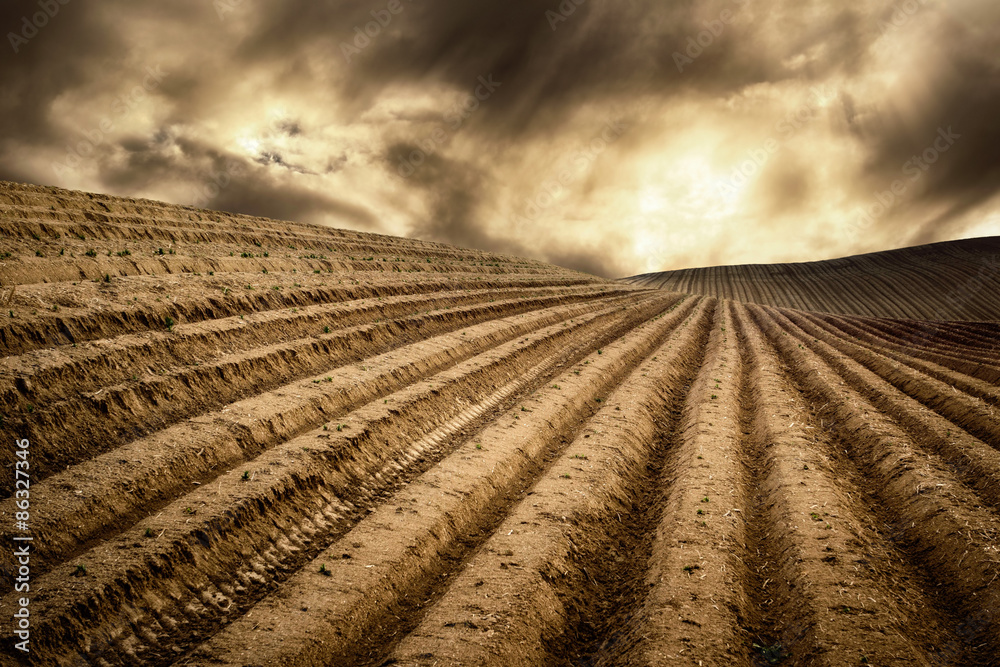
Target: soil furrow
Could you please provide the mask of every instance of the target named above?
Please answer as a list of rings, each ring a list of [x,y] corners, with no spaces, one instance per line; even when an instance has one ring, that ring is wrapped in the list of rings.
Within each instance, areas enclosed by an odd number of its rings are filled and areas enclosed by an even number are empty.
[[[946,655],[946,664],[996,664],[991,656],[1000,655],[1000,632],[998,628],[1000,603],[998,521],[997,515],[978,504],[975,497],[934,457],[920,452],[904,432],[870,403],[842,383],[833,384],[828,378],[836,377],[835,371],[810,350],[799,346],[759,308],[749,307],[751,314],[777,349],[800,385],[814,403],[820,404],[819,417],[834,423],[840,444],[872,485],[880,518],[886,524],[884,532],[933,582],[928,593],[937,605],[951,616],[959,638],[958,645],[947,644],[935,658]]]
[[[217,664],[244,664],[248,658],[267,665],[357,664],[355,649],[372,627],[391,622],[391,612],[403,597],[421,593],[429,581],[440,580],[451,562],[485,541],[494,526],[509,510],[519,493],[541,474],[546,456],[564,450],[584,420],[600,406],[594,399],[606,397],[642,359],[654,349],[665,334],[686,315],[682,312],[633,331],[590,358],[586,377],[568,371],[516,409],[481,432],[387,503],[285,584],[282,590],[256,607],[253,616],[232,623],[194,655]],[[293,620],[304,599],[312,614],[324,620],[309,628]],[[254,637],[254,649],[250,652],[242,638],[248,632]],[[320,564],[329,572],[324,578]]]
[[[463,426],[456,421],[470,401],[487,400],[494,388],[508,382],[530,383],[529,368],[505,363],[505,348],[516,349],[521,343],[510,343],[491,353],[494,362],[486,365],[473,359],[443,374],[360,409],[338,420],[352,436],[318,430],[290,441],[255,458],[245,476],[238,468],[190,493],[118,536],[75,559],[92,565],[87,576],[72,584],[57,570],[40,578],[40,589],[52,595],[52,602],[41,603],[38,614],[48,622],[38,630],[46,643],[37,651],[86,651],[89,642],[98,640],[103,649],[135,660],[150,661],[141,655],[144,644],[171,656],[170,643],[213,628],[227,618],[230,605],[244,611],[266,591],[274,577],[295,571],[295,559],[307,558],[325,545],[317,537],[329,538],[352,522],[344,519],[356,502],[386,489],[386,475],[396,476],[405,461],[411,468],[421,453],[411,451],[415,438],[447,422],[453,434]],[[554,338],[543,331],[526,336],[526,344],[549,369],[610,340],[672,303],[669,299],[652,300],[616,313],[603,328],[580,331],[575,348],[566,336]],[[89,608],[87,626],[67,622],[82,608]],[[123,546],[131,553],[110,568]],[[139,627],[136,638],[128,627]],[[499,378],[489,367],[505,374]]]
[[[992,404],[1000,403],[1000,396],[996,386],[1000,384],[1000,369],[968,361],[952,356],[918,350],[899,345],[891,345],[866,332],[852,322],[843,318],[831,319],[820,318],[812,314],[800,314],[835,336],[847,336],[870,349],[901,362],[943,381],[951,383],[967,393]]]
[[[296,308],[370,298],[400,296],[447,290],[510,287],[512,281],[474,280],[467,278],[380,282],[369,279],[364,283],[351,278],[348,284],[326,285],[325,281],[288,274],[267,276],[268,285],[261,285],[262,274],[248,275],[214,278],[181,277],[171,285],[139,279],[81,284],[54,294],[42,289],[24,290],[17,288],[12,303],[14,316],[0,323],[0,346],[10,357],[42,348],[100,340],[130,334],[164,331],[168,316],[176,323],[184,324],[232,317],[255,312]],[[182,299],[139,303],[131,298],[136,291],[151,289],[167,297],[174,289],[188,291],[195,281],[199,292]],[[583,280],[530,277],[523,280],[526,287],[557,287],[585,284]],[[69,302],[60,303],[63,293],[72,291]]]
[[[632,554],[622,554],[631,562],[617,585],[633,586],[624,603],[609,595],[612,608],[593,656],[594,665],[650,665],[683,661],[686,655],[696,655],[709,664],[738,664],[747,654],[742,630],[745,594],[741,563],[731,556],[744,541],[742,514],[750,508],[739,499],[739,440],[738,396],[743,370],[728,308],[720,301],[697,376],[677,384],[684,389],[683,405],[672,421],[661,422],[658,440],[666,458],[664,468],[649,479],[650,491],[645,530]],[[594,568],[603,561],[600,551],[591,555]]]
[[[377,321],[326,333],[317,325],[314,336],[287,343],[260,346],[211,361],[163,371],[159,377],[147,368],[141,380],[105,385],[101,390],[46,406],[38,406],[14,425],[33,442],[36,461],[34,477],[38,482],[66,467],[144,436],[246,396],[264,392],[309,375],[356,362],[428,336],[439,335],[508,314],[522,313],[562,302],[560,296],[537,299],[522,299],[451,308],[391,320]],[[10,483],[12,450],[0,456],[0,479]],[[64,445],[74,437],[81,438],[88,444],[79,450]],[[611,297],[633,302],[640,294]]]
[[[752,292],[745,286],[751,282],[761,297],[756,302],[771,306],[840,314],[892,318],[955,320],[997,320],[1000,310],[1000,237],[995,236],[913,247],[823,261],[755,265],[751,264],[682,269],[642,275],[624,280],[676,291],[733,299]]]
[[[130,334],[91,343],[79,348],[62,346],[55,351],[45,350],[7,358],[0,372],[0,401],[13,408],[27,402],[37,406],[84,392],[93,391],[107,385],[129,380],[134,373],[148,369],[196,363],[221,355],[247,351],[262,346],[320,333],[327,327],[336,330],[446,307],[452,308],[517,299],[527,301],[561,296],[565,303],[610,294],[593,286],[518,289],[518,288],[458,291],[383,297],[253,313],[173,327],[171,331]]]
[[[743,557],[748,566],[755,609],[749,613],[751,652],[755,665],[788,659],[795,665],[869,664],[888,665],[930,664],[930,652],[911,635],[914,628],[943,627],[941,620],[926,612],[927,599],[893,583],[899,579],[868,567],[869,560],[852,558],[890,550],[884,539],[868,527],[868,511],[853,501],[851,490],[824,452],[830,450],[826,431],[820,426],[772,350],[739,305],[735,307],[749,381],[744,386],[744,412],[750,427],[748,477],[756,479],[746,485],[756,491],[748,529],[749,539]]]
[[[82,259],[75,253],[85,254],[89,249],[83,244],[62,261],[38,260],[28,252],[9,268],[0,269],[0,279],[7,284],[25,287],[55,282],[60,283],[83,281],[109,282],[137,277],[164,278],[188,274],[227,275],[247,272],[272,274],[320,271],[324,273],[346,273],[369,279],[365,274],[433,272],[441,275],[454,274],[476,275],[476,280],[494,280],[517,276],[535,276],[541,272],[524,265],[503,265],[493,262],[488,264],[467,257],[460,260],[426,263],[419,258],[409,260],[380,258],[363,259],[342,254],[349,249],[338,249],[329,256],[269,257],[270,253],[244,259],[235,253],[249,253],[246,246],[228,246],[233,254],[229,257],[204,258],[184,247],[172,248],[171,257],[158,257],[159,249],[154,242],[145,248],[138,248],[130,242],[131,248],[139,255],[132,259],[109,257]],[[59,253],[65,246],[44,246],[43,255]],[[358,252],[367,253],[372,247],[359,244]]]
[[[56,213],[35,207],[29,210],[14,206],[5,208],[5,216],[8,222],[0,232],[11,239],[43,237],[57,243],[81,241],[98,241],[165,242],[169,244],[210,244],[221,246],[263,247],[282,250],[294,241],[298,249],[350,253],[372,252],[394,256],[413,257],[423,261],[428,258],[448,261],[473,257],[492,260],[502,257],[489,252],[457,249],[437,243],[408,240],[402,243],[399,238],[346,233],[341,230],[318,228],[291,224],[282,228],[271,221],[249,218],[251,225],[220,230],[220,225],[168,216],[170,209],[162,209],[155,214],[163,224],[151,226],[139,215],[75,209],[64,209]]]
[[[862,319],[861,324],[881,337],[888,342],[957,356],[995,364],[996,356],[988,356],[988,351],[982,348],[983,341],[978,341],[971,344],[969,340],[945,327],[943,322],[915,322],[900,320],[888,320],[881,318]]]
[[[326,665],[646,667],[653,665],[1000,667],[1000,238],[972,239],[817,262],[692,268],[613,281],[543,262],[438,243],[38,186],[0,183],[0,428],[9,443],[0,451],[0,614],[9,618],[0,663],[74,667]]]
[[[1000,510],[1000,442],[987,432],[986,441],[973,435],[986,429],[966,428],[970,415],[955,409],[950,401],[957,401],[956,391],[944,384],[939,389],[944,395],[935,395],[932,401],[925,398],[933,392],[912,381],[897,386],[844,353],[837,354],[837,340],[818,330],[813,332],[818,338],[807,335],[781,315],[773,314],[783,327],[786,336],[805,343],[805,347],[813,349],[821,358],[874,406],[897,423],[920,448],[940,457],[963,483],[975,491],[983,502]],[[905,366],[885,374],[905,375]],[[924,407],[925,403],[939,411]],[[924,399],[923,404],[913,394]]]
[[[676,425],[684,395],[678,388],[689,384],[701,361],[715,305],[708,303],[656,350],[604,402],[602,409],[591,419],[470,560],[445,593],[423,616],[420,623],[391,653],[390,664],[413,665],[514,664],[595,664],[593,653],[620,631],[622,597],[638,583],[627,565],[635,565],[634,550],[645,538],[645,528],[655,525],[648,515],[659,493],[655,481],[666,452],[655,445],[660,433]],[[368,664],[384,664],[382,652]]]
[[[96,541],[113,536],[106,526],[120,530],[197,484],[209,484],[218,474],[283,442],[366,403],[461,363],[475,364],[473,357],[521,336],[545,330],[553,340],[598,326],[619,311],[620,305],[608,305],[604,311],[588,312],[588,304],[550,308],[527,317],[514,316],[431,339],[365,360],[367,383],[357,384],[357,367],[332,368],[322,376],[306,380],[242,401],[178,425],[78,465],[33,486],[35,501],[34,531],[44,543],[35,554],[34,567],[39,572],[70,557]],[[527,345],[515,345],[511,352],[511,364],[521,355],[534,360],[540,353],[537,341]],[[114,486],[108,488],[103,475],[112,469],[117,471]],[[0,512],[15,511],[13,498],[0,503]],[[553,328],[554,324],[572,319],[571,326]]]
[[[865,368],[898,390],[984,442],[1000,448],[1000,419],[996,415],[996,409],[980,399],[958,391],[953,385],[937,379],[843,338],[832,335],[793,313],[780,313],[776,315],[793,324],[784,328],[807,345],[812,341],[822,340],[850,360]]]

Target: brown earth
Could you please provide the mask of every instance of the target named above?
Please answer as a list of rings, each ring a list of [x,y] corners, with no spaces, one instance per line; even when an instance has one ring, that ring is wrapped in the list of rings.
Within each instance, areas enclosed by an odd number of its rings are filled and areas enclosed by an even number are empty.
[[[742,665],[1000,665],[1000,325],[995,321],[918,321],[811,312],[620,284],[532,261],[442,245],[39,187],[0,183],[0,256],[3,434],[0,498],[0,616],[10,620],[23,594],[13,592],[15,536],[31,535],[30,657],[16,651],[9,621],[4,621],[0,665]],[[31,482],[29,532],[16,529],[16,487],[27,462]],[[837,297],[857,311],[883,308],[852,291]],[[12,443],[31,440],[26,456]]]
[[[639,275],[623,280],[631,284],[742,301],[748,303],[848,315],[925,320],[998,320],[1000,311],[1000,236],[938,243],[822,261],[798,263],[739,265],[684,269]]]

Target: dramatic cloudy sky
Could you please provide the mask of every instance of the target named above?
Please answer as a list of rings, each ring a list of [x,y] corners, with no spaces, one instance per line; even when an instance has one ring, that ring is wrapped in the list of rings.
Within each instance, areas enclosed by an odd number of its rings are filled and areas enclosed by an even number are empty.
[[[941,240],[1000,234],[1000,11],[996,0],[312,0],[32,0],[6,0],[0,10],[0,179],[48,184],[435,240],[526,255],[612,277],[687,266],[819,259]]]

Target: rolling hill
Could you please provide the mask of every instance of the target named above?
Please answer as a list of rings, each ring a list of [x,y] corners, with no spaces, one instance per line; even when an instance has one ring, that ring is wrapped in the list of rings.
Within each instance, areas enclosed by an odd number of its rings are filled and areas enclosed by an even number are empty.
[[[49,665],[743,665],[996,665],[1000,660],[1000,333],[996,322],[922,321],[870,316],[889,300],[850,292],[836,301],[867,316],[802,310],[612,282],[543,263],[438,244],[5,182],[0,185],[0,334],[4,448],[0,449],[0,615],[19,620],[21,638],[5,623],[0,663]],[[911,308],[949,303],[926,282],[897,284]],[[986,314],[985,288],[955,309]],[[771,287],[772,298],[800,299],[813,292]]]
[[[1000,320],[1000,236],[945,242],[816,262],[725,266],[685,269],[640,275],[625,279],[628,283],[686,293],[734,299],[749,303],[831,313],[890,318],[937,320]]]

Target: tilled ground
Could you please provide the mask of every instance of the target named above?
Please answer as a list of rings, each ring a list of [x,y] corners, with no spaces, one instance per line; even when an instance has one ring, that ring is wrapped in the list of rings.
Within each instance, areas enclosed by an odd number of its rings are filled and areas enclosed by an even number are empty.
[[[758,264],[691,268],[640,275],[625,279],[629,283],[673,291],[732,299],[747,303],[858,316],[869,316],[924,320],[953,320],[996,321],[1000,315],[1000,236],[942,242],[815,262],[774,264]]]
[[[8,185],[3,189],[0,276],[8,295],[0,336],[6,354],[0,374],[5,442],[30,439],[31,655],[26,662],[5,630],[0,663],[52,665],[997,665],[1000,657],[1000,368],[997,323],[915,322],[811,313],[631,287],[524,260],[433,244],[40,188]],[[23,594],[12,592],[16,501],[16,447],[1,450],[0,553],[6,579],[0,613],[9,619]]]

